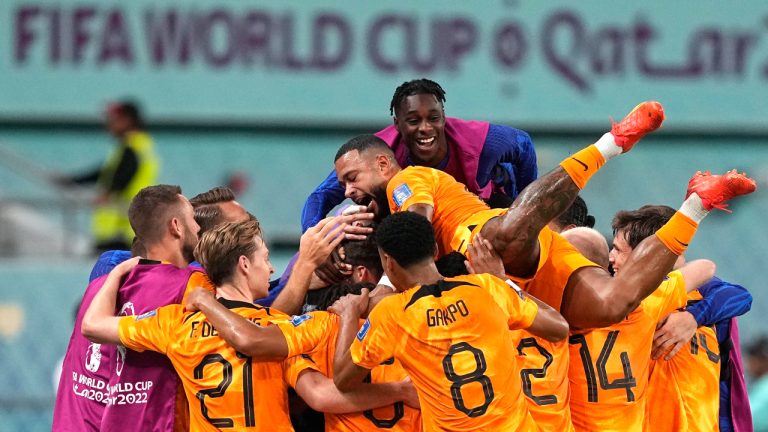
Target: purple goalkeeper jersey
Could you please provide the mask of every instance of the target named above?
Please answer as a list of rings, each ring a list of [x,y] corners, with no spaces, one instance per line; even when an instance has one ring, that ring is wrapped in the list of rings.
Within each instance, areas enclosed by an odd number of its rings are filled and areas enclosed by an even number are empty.
[[[52,430],[56,432],[75,432],[100,431],[103,414],[108,397],[107,387],[112,374],[110,364],[116,350],[115,346],[92,343],[82,335],[80,328],[84,314],[96,294],[102,286],[107,276],[105,275],[92,281],[86,289],[77,313],[75,324],[62,365],[62,372],[59,384],[54,411]]]

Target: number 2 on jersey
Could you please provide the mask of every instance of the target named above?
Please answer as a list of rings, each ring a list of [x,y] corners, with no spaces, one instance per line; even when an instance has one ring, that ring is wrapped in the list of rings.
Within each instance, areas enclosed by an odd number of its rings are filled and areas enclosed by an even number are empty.
[[[232,381],[232,364],[228,361],[220,354],[207,354],[194,369],[194,379],[203,379],[205,366],[220,363],[222,368],[222,379],[219,383],[216,388],[206,389],[200,390],[196,395],[200,402],[202,414],[209,423],[218,428],[230,428],[234,427],[234,421],[230,418],[213,418],[209,417],[208,410],[205,404],[205,397],[215,398],[222,397],[225,393]],[[243,387],[244,405],[245,427],[252,427],[256,425],[253,396],[252,367],[252,359],[238,352],[237,357],[244,360],[242,377]]]
[[[544,357],[545,361],[541,368],[529,368],[521,369],[521,378],[523,386],[523,391],[526,396],[532,400],[539,406],[551,405],[557,403],[557,397],[554,395],[547,395],[535,396],[532,391],[532,387],[531,376],[540,379],[545,378],[548,367],[553,363],[553,356],[545,348],[538,344],[535,338],[529,337],[521,340],[517,347],[519,355],[526,355],[522,352],[527,348],[535,348],[538,353]]]

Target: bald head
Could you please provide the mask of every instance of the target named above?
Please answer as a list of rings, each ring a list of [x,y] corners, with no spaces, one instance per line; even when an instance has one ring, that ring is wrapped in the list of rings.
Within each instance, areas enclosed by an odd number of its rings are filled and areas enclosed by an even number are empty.
[[[585,227],[577,227],[566,231],[561,234],[567,240],[588,259],[604,268],[608,269],[609,261],[608,257],[609,251],[607,242],[604,236],[594,229]]]

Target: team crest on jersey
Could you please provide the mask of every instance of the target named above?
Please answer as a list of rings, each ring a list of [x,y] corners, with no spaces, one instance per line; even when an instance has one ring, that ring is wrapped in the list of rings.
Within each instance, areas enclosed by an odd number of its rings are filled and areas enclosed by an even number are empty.
[[[101,345],[96,343],[91,343],[88,348],[86,353],[85,364],[86,369],[91,372],[95,372],[99,369],[102,356],[100,349]]]
[[[304,315],[293,316],[290,321],[294,326],[294,327],[298,327],[300,325],[304,322],[312,318],[312,316],[307,314],[302,314]]]
[[[366,336],[369,330],[370,326],[370,322],[367,318],[366,320],[361,327],[356,336],[359,341],[362,341]]]
[[[155,316],[157,312],[156,310],[153,310],[137,316],[136,316],[135,320],[137,321],[154,316]]]
[[[399,207],[413,194],[411,190],[408,185],[405,183],[396,187],[393,191],[393,199],[396,205]]]

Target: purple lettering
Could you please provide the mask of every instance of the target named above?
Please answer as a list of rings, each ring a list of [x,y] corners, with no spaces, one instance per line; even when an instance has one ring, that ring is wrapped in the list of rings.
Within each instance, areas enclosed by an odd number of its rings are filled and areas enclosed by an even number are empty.
[[[350,56],[352,49],[352,32],[350,26],[341,16],[329,14],[322,14],[315,18],[313,27],[312,46],[312,65],[320,70],[332,70],[337,69],[346,63]],[[328,39],[335,34],[338,44],[335,52],[330,52],[328,47],[329,43]]]
[[[270,35],[273,27],[271,17],[267,13],[256,11],[249,11],[242,21],[240,31],[241,37],[240,44],[242,51],[243,60],[245,64],[252,64],[257,56],[263,55],[265,66],[271,65],[270,46]]]
[[[283,63],[286,68],[293,70],[301,70],[304,66],[302,62],[296,57],[294,39],[294,19],[293,15],[286,14],[286,15],[280,18],[280,28],[282,35],[282,43]]]
[[[63,38],[61,34],[61,12],[59,9],[49,10],[50,22],[49,43],[49,63],[58,64],[61,60],[61,42]]]
[[[175,10],[170,9],[160,14],[150,9],[144,14],[147,42],[152,62],[156,65],[163,65],[168,59],[184,65],[188,63],[191,57],[191,49],[193,34],[192,18],[187,14],[181,15]]]
[[[84,52],[91,40],[92,33],[88,27],[88,24],[96,14],[95,8],[88,6],[76,8],[73,16],[73,20],[72,24],[73,28],[72,62],[76,64],[80,63],[83,58]]]
[[[40,7],[32,6],[22,6],[17,9],[15,14],[14,47],[14,53],[15,61],[20,64],[24,64],[28,57],[28,51],[32,43],[35,39],[35,32],[29,28],[31,20],[37,17],[41,11]]]
[[[120,61],[124,64],[132,64],[133,58],[130,36],[121,10],[116,8],[108,12],[107,16],[106,23],[103,27],[103,33],[98,56],[97,63],[101,65],[114,60]]]
[[[585,92],[590,90],[588,82],[575,69],[577,57],[584,51],[585,42],[585,30],[580,18],[573,13],[567,11],[555,13],[546,20],[542,29],[542,40],[545,60],[552,66],[554,70],[580,91]],[[561,29],[565,31],[571,44],[570,52],[562,54],[558,52],[555,34]]]
[[[723,54],[724,44],[724,37],[718,30],[712,29],[705,29],[697,32],[690,42],[688,51],[689,53],[689,64],[696,64],[700,72],[706,72],[710,71],[717,74],[722,74],[725,70]]]
[[[220,68],[226,66],[233,60],[237,47],[237,42],[232,17],[226,10],[220,9],[215,9],[209,14],[201,18],[199,25],[203,27],[196,32],[198,45],[202,47],[203,53],[207,62],[215,67]],[[216,28],[221,30],[218,34],[225,34],[220,38],[221,44],[218,53],[216,47]]]
[[[597,32],[591,47],[591,56],[592,70],[597,74],[620,73],[624,71],[625,67],[625,58],[624,47],[628,38],[623,30],[616,28],[605,28]]]
[[[384,32],[389,29],[398,25],[400,20],[396,15],[387,14],[382,16],[375,20],[366,37],[368,56],[376,67],[380,70],[386,72],[393,73],[398,71],[397,63],[391,60],[384,58],[382,50],[382,41]]]
[[[745,72],[745,68],[749,55],[748,51],[755,47],[757,37],[752,34],[746,33],[736,34],[734,43],[733,56],[733,72],[741,77]]]
[[[527,39],[520,24],[515,22],[507,22],[498,27],[493,38],[494,44],[494,57],[498,63],[506,69],[513,70],[520,66],[526,55],[528,47]]]
[[[419,37],[418,24],[414,18],[408,17],[403,17],[402,20],[405,28],[406,56],[407,63],[416,71],[422,73],[434,70],[438,60],[437,58],[440,53],[434,48],[437,47],[441,38],[441,29],[440,22],[436,21],[432,21],[432,27],[430,45],[426,45],[426,54],[422,57],[419,56]]]
[[[444,53],[446,60],[447,66],[449,70],[457,70],[460,59],[475,48],[477,40],[477,30],[475,25],[471,20],[463,18],[455,18],[446,23],[446,28],[447,32],[443,32],[446,37],[446,48]]]

